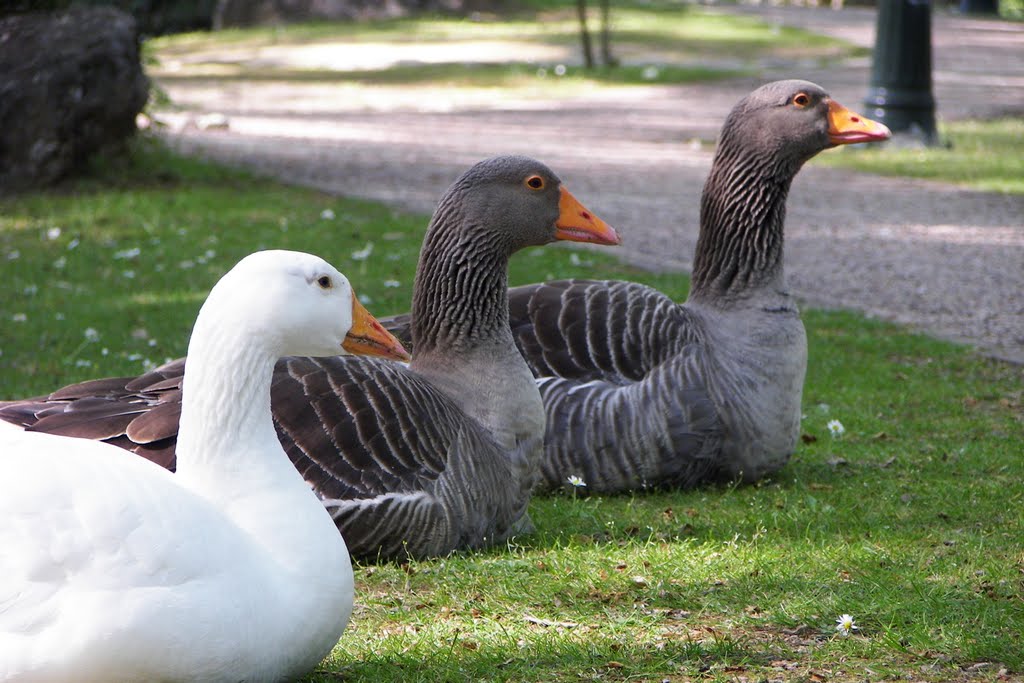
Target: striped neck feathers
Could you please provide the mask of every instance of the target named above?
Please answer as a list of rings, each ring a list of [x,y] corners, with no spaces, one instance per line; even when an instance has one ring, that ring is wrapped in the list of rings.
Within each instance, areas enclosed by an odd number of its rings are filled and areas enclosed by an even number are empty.
[[[695,256],[690,299],[710,301],[741,299],[753,290],[768,287],[784,289],[783,256],[783,237],[787,195],[792,181],[803,162],[774,151],[754,151],[734,142],[734,137],[723,137],[702,193],[699,236]]]
[[[512,249],[501,233],[472,223],[460,213],[454,201],[439,206],[426,236],[416,274],[411,315],[413,321],[411,331],[414,356],[439,350],[446,355],[474,350],[482,344],[507,335],[510,340],[507,297],[507,266]]]

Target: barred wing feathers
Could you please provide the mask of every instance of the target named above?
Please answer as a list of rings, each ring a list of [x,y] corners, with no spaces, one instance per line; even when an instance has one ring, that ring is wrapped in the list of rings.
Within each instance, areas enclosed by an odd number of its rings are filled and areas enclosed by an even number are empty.
[[[653,486],[692,486],[716,475],[714,460],[721,447],[723,426],[704,380],[708,373],[706,354],[692,313],[656,290],[633,282],[566,280],[512,288],[509,292],[511,325],[516,343],[537,378],[549,424],[542,472],[549,487],[563,486],[568,475],[582,476],[590,491],[617,492]]]
[[[524,515],[529,495],[510,487],[510,482],[522,482],[527,492],[533,480],[524,454],[531,447],[527,443],[511,453],[499,447],[485,429],[442,393],[402,364],[377,362],[358,357],[286,358],[277,364],[272,391],[275,419],[281,440],[294,465],[324,501],[354,557],[370,561],[442,555],[462,547],[474,547],[503,540],[517,531],[516,521]]]

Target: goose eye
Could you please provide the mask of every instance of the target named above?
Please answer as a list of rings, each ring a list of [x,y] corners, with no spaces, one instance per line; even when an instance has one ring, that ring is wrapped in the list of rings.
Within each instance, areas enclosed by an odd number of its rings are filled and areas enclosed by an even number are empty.
[[[325,290],[331,289],[332,285],[332,281],[329,275],[321,275],[317,280],[318,286]]]
[[[791,102],[796,106],[800,108],[806,107],[810,103],[810,99],[808,95],[801,92],[794,96]]]
[[[532,189],[537,190],[543,189],[545,185],[543,178],[537,175],[533,175],[526,179],[525,184]]]

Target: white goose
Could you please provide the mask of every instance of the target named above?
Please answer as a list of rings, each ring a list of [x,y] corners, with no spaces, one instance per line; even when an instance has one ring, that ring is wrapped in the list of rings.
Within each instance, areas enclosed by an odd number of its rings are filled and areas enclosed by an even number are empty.
[[[326,510],[288,460],[277,439],[270,412],[270,384],[275,361],[285,353],[329,355],[349,350],[406,360],[405,351],[355,299],[347,279],[319,257],[294,252],[270,251],[249,255],[220,280],[201,309],[190,341],[175,473],[103,442],[13,430],[0,433],[0,681],[277,681],[308,672],[332,649],[348,622],[353,603],[353,577],[347,548]]]

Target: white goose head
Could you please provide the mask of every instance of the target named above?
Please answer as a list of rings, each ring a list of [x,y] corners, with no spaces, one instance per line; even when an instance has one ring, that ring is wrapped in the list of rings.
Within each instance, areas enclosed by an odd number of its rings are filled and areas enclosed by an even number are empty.
[[[352,354],[373,355],[405,361],[410,358],[401,344],[372,317],[358,300],[348,279],[322,258],[307,253],[279,250],[268,250],[251,254],[243,259],[214,286],[200,312],[192,338],[201,337],[206,327],[215,325],[221,329],[234,329],[232,333],[267,345],[270,354],[322,356]]]
[[[244,258],[214,286],[198,314],[188,349],[188,359],[182,383],[183,398],[176,453],[178,474],[190,479],[209,468],[245,469],[252,467],[252,452],[263,453],[291,469],[273,434],[270,404],[270,385],[273,366],[283,355],[330,356],[349,354],[373,355],[407,362],[409,355],[400,344],[359,302],[347,278],[320,257],[298,252],[271,250],[254,253]]]

